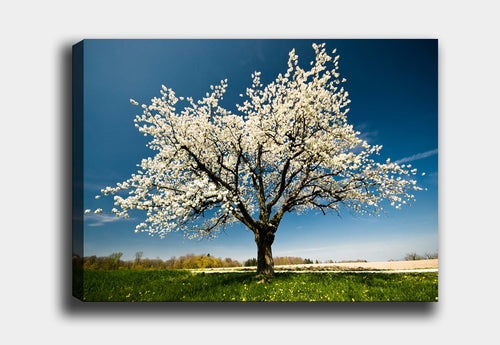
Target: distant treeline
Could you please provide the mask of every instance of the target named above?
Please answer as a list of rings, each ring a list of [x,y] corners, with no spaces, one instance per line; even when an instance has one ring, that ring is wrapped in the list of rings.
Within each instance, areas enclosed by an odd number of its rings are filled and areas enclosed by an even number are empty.
[[[73,256],[73,263],[76,267],[91,270],[146,269],[187,269],[210,268],[250,266],[257,266],[257,259],[253,258],[240,263],[239,261],[228,258],[223,259],[219,257],[214,257],[209,254],[198,255],[190,254],[178,257],[173,257],[167,260],[163,260],[159,258],[153,259],[143,258],[143,252],[137,252],[134,260],[121,260],[123,253],[119,252],[104,257],[90,256],[81,258],[77,256]],[[285,256],[283,257],[273,257],[275,266],[284,265],[308,264],[319,263],[335,263],[331,260],[321,262],[317,260],[314,261],[307,258]],[[419,255],[415,253],[407,253],[404,260],[438,259],[438,253]],[[336,262],[366,262],[366,260],[344,260]]]
[[[427,253],[423,255],[420,255],[414,252],[413,252],[406,254],[404,259],[407,261],[419,260],[432,259],[438,259],[438,253]]]
[[[178,257],[173,257],[167,260],[157,259],[142,258],[142,252],[137,252],[134,260],[121,260],[123,253],[119,252],[105,257],[90,256],[82,258],[74,258],[74,260],[80,260],[81,268],[89,270],[97,270],[140,269],[189,269],[204,268],[227,267],[237,267],[243,265],[236,260],[229,258],[224,259],[210,256],[210,254],[204,255],[198,255],[190,254]]]
[[[209,268],[253,266],[257,266],[257,259],[253,258],[245,261],[243,264],[236,260],[229,258],[214,257],[209,254],[198,255],[190,254],[178,257],[173,257],[167,260],[163,260],[159,258],[153,259],[143,258],[143,252],[137,252],[134,260],[122,260],[123,253],[119,252],[104,257],[92,256],[81,258],[77,256],[73,257],[74,264],[86,270],[116,270],[120,269],[124,270],[131,269],[186,269]],[[306,258],[285,256],[287,257],[274,257],[274,265],[312,264],[314,261]],[[317,259],[315,263],[320,263]]]

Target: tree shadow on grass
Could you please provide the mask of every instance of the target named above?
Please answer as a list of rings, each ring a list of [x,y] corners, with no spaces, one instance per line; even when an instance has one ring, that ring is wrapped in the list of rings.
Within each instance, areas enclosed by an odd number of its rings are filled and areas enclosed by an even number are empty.
[[[230,302],[210,302],[214,299],[221,301],[222,291],[226,292],[228,296],[235,296],[237,300],[241,300],[241,287],[246,283],[250,289],[255,289],[259,281],[258,290],[266,284],[273,284],[283,282],[302,277],[316,281],[321,281],[322,277],[317,274],[305,276],[301,274],[287,273],[278,274],[270,281],[260,283],[260,277],[253,273],[212,273],[206,274],[201,273],[192,275],[183,276],[181,280],[171,280],[173,285],[169,288],[178,294],[169,296],[170,302],[153,302],[133,303],[125,302],[103,303],[75,303],[71,313],[87,315],[88,314],[107,314],[121,317],[126,316],[129,310],[130,315],[141,313],[154,315],[159,314],[166,316],[181,316],[217,314],[224,315],[239,315],[247,317],[269,315],[286,317],[300,313],[305,313],[311,316],[329,315],[333,317],[340,316],[344,317],[355,316],[360,314],[382,316],[401,315],[415,316],[431,314],[435,310],[430,303],[389,303],[385,302],[357,303],[322,302]],[[357,274],[344,274],[345,279],[354,279],[357,283],[361,282],[367,285],[376,285],[391,279],[388,274],[376,274],[364,276]],[[183,296],[188,300],[199,300],[199,302],[179,302],[179,296]],[[188,285],[181,285],[187,282],[191,283]]]

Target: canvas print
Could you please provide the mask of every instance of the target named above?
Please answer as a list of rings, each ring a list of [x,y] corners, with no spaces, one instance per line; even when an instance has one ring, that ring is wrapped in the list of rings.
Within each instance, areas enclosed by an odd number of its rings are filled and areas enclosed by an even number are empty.
[[[228,39],[104,40],[85,40],[73,45],[73,296],[85,302],[169,302],[190,301],[233,302],[438,302],[438,40],[430,39],[365,40],[361,39]]]

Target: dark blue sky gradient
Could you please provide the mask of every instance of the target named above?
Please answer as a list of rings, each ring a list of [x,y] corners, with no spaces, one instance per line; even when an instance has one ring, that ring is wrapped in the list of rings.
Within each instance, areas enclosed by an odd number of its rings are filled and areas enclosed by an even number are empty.
[[[110,210],[113,206],[112,197],[94,198],[101,188],[123,181],[136,171],[140,160],[152,154],[145,146],[147,139],[134,128],[133,118],[141,111],[129,102],[130,97],[143,104],[158,95],[162,84],[174,90],[178,96],[202,97],[212,85],[227,77],[229,85],[222,104],[236,113],[234,104],[243,101],[239,96],[251,83],[251,72],[260,71],[264,86],[286,70],[289,51],[295,47],[301,67],[308,68],[314,54],[311,44],[325,42],[329,52],[337,48],[341,76],[347,79],[345,86],[351,98],[349,120],[369,143],[383,145],[380,161],[389,157],[394,161],[425,153],[426,157],[407,162],[420,171],[417,177],[419,185],[429,190],[416,193],[416,204],[399,210],[386,208],[386,213],[380,217],[362,217],[343,212],[341,217],[334,215],[321,216],[315,210],[303,215],[286,215],[278,231],[273,248],[274,256],[299,256],[322,260],[364,259],[369,260],[401,259],[408,252],[436,252],[438,248],[437,186],[438,160],[438,49],[437,40],[84,40],[84,208]],[[136,251],[143,251],[145,257],[160,257],[164,259],[189,253],[212,255],[242,260],[257,256],[252,234],[241,225],[237,225],[211,241],[186,240],[181,233],[172,233],[163,240],[143,233],[134,234],[135,225],[141,220],[141,213],[134,213],[131,220],[120,220],[92,214],[85,217],[84,236],[84,255],[108,255],[113,252],[123,251],[125,259],[132,258]]]

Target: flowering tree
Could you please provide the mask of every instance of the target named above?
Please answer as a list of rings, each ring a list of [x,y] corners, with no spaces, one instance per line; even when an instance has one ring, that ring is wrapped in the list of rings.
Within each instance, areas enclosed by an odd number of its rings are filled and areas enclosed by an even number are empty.
[[[227,79],[215,86],[200,100],[177,98],[173,90],[162,86],[161,97],[152,99],[150,105],[142,105],[143,113],[134,120],[139,131],[151,138],[147,146],[156,152],[154,156],[142,160],[139,171],[124,182],[101,190],[106,195],[113,193],[116,207],[111,211],[117,215],[128,217],[128,212],[135,209],[144,210],[147,215],[145,221],[137,225],[136,232],[144,231],[164,237],[167,232],[182,230],[192,237],[210,236],[234,222],[242,222],[254,233],[258,251],[257,270],[260,274],[273,275],[273,261],[271,247],[282,219],[287,212],[299,212],[315,208],[325,213],[331,211],[340,212],[341,205],[356,212],[376,214],[382,209],[381,202],[386,199],[397,208],[415,197],[408,191],[421,189],[409,177],[417,172],[388,161],[382,164],[374,161],[372,157],[378,153],[382,146],[370,146],[347,122],[348,93],[341,85],[346,79],[339,79],[337,55],[334,59],[325,52],[324,44],[314,45],[315,57],[308,71],[300,67],[294,49],[289,53],[288,70],[265,87],[261,84],[259,71],[254,73],[252,87],[246,89],[246,98],[242,105],[237,105],[238,114],[232,113],[220,105],[227,87]],[[186,102],[182,110],[175,108],[179,101]],[[128,190],[127,197],[120,196],[120,191]]]

